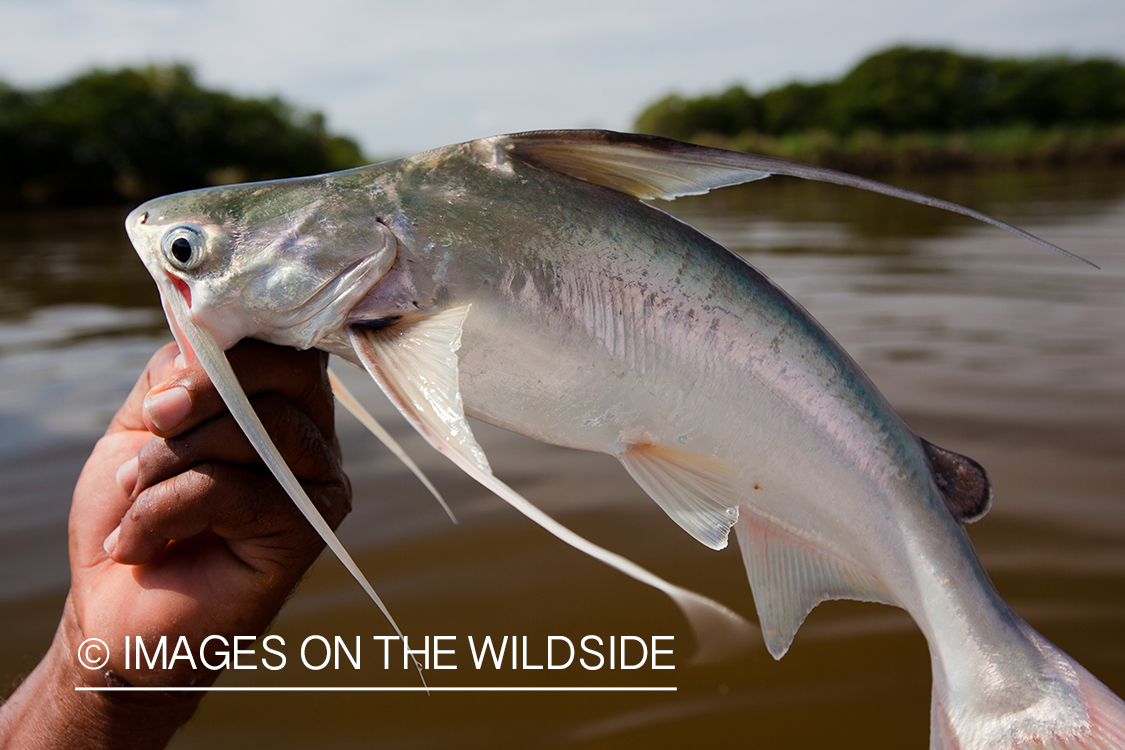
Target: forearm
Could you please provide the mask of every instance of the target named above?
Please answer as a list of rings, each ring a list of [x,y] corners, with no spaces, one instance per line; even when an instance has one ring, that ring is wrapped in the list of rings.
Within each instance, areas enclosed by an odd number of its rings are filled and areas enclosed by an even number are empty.
[[[87,750],[109,748],[124,750],[145,750],[164,747],[178,727],[190,718],[198,704],[198,695],[179,693],[110,693],[74,690],[76,686],[97,687],[107,686],[107,677],[102,672],[82,669],[76,660],[77,645],[81,642],[69,598],[50,650],[36,668],[0,708],[0,748]]]

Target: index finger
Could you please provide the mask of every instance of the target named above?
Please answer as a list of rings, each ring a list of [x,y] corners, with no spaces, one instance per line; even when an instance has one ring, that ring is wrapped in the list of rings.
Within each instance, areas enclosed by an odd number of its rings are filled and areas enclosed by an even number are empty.
[[[326,369],[326,354],[317,350],[300,351],[253,340],[244,340],[225,353],[248,399],[260,394],[273,393],[285,398],[306,414],[326,438],[333,435],[333,402]],[[226,405],[200,363],[196,362],[173,373],[150,390],[144,400],[143,416],[145,429],[160,437],[173,437],[227,412]]]

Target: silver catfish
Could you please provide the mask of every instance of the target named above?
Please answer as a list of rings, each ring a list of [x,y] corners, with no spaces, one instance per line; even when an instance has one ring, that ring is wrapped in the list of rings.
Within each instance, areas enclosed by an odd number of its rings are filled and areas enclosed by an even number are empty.
[[[156,281],[181,349],[194,351],[269,464],[315,525],[319,519],[262,430],[221,352],[246,336],[300,348],[319,347],[365,368],[404,415],[436,449],[565,540],[673,596],[703,636],[728,644],[745,638],[745,624],[729,610],[661,579],[563,529],[494,477],[465,415],[553,444],[612,454],[676,523],[709,548],[723,548],[733,528],[739,541],[767,648],[776,659],[784,655],[804,618],[821,601],[844,598],[893,604],[907,610],[926,636],[933,662],[931,748],[1125,748],[1125,703],[1017,616],[994,590],[962,526],[987,512],[992,492],[983,468],[971,460],[932,445],[911,431],[851,358],[801,306],[754,268],[696,230],[645,203],[782,174],[860,187],[966,214],[1042,242],[1013,227],[960,206],[830,170],[656,138],[597,131],[549,131],[480,139],[385,163],[328,175],[187,192],[147,202],[128,216],[127,232]],[[374,592],[322,521],[317,527],[377,602]]]

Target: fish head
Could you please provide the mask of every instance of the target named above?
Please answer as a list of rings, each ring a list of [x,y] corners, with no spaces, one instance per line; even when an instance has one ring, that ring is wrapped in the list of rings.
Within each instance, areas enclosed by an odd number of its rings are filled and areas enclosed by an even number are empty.
[[[125,226],[135,248],[157,284],[169,323],[185,356],[195,347],[188,332],[206,331],[221,352],[247,337],[306,350],[343,325],[348,312],[390,268],[398,252],[397,238],[381,220],[371,197],[335,181],[333,175],[194,190],[151,200],[130,212]]]
[[[187,363],[198,361],[251,444],[302,514],[377,604],[401,638],[403,634],[371,586],[298,481],[255,412],[224,351],[246,337],[303,349],[312,347],[342,327],[351,307],[389,270],[398,252],[398,242],[374,209],[380,192],[359,184],[363,170],[353,170],[349,177],[346,173],[190,191],[152,200],[136,208],[126,219],[126,229],[135,248],[157,284],[168,321]]]

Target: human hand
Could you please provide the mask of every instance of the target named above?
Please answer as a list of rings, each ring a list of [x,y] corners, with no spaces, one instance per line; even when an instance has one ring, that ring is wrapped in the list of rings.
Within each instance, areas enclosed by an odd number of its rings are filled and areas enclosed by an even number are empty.
[[[71,588],[51,652],[3,708],[0,741],[23,705],[19,693],[50,691],[68,707],[57,706],[55,713],[73,735],[86,716],[102,732],[114,733],[122,715],[128,715],[129,746],[159,747],[194,710],[199,694],[162,693],[133,701],[74,691],[75,686],[133,685],[150,687],[209,685],[219,673],[178,660],[168,670],[125,669],[124,636],[143,636],[150,645],[166,634],[170,650],[185,635],[195,654],[206,636],[258,635],[265,629],[324,544],[259,459],[198,363],[180,368],[174,343],[159,349],[93,451],[75,488],[70,518]],[[326,373],[326,356],[245,340],[227,353],[236,374],[283,457],[330,525],[335,528],[350,509],[350,485],[342,470],[333,424],[333,403]],[[110,645],[110,661],[97,670],[85,669],[77,661],[78,644],[93,636]],[[137,710],[160,726],[154,742],[141,741],[150,727],[136,725]],[[42,746],[87,746],[60,742],[57,734]]]
[[[259,459],[198,363],[177,371],[171,361],[177,350],[169,345],[156,355],[97,446],[77,484],[70,522],[73,610],[82,635],[122,644],[125,635],[168,635],[171,644],[182,634],[195,647],[208,635],[257,635],[268,625],[294,586],[324,545]],[[342,468],[333,426],[333,402],[325,371],[326,355],[245,341],[227,353],[235,372],[283,456],[331,526],[338,525],[350,508],[350,489]],[[134,685],[180,685],[211,681],[216,674],[179,662],[174,670],[126,674],[121,654],[105,667]]]

